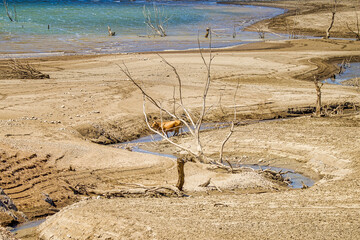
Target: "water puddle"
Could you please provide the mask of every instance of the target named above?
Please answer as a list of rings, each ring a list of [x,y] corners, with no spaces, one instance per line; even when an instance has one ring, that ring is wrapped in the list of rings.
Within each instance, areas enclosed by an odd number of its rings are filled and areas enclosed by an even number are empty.
[[[348,66],[344,66],[342,73],[338,74],[335,75],[335,77],[326,79],[324,82],[325,83],[340,85],[353,85],[349,82],[347,81],[354,79],[354,83],[357,80],[357,81],[359,85],[359,80],[356,78],[359,78],[360,76],[360,62],[353,62],[355,63],[345,64]],[[337,65],[340,67],[341,65],[342,64]]]
[[[289,180],[289,186],[290,186],[295,189],[300,189],[303,187],[303,183],[304,184],[309,187],[313,186],[315,183],[315,181],[302,175],[303,174],[298,173],[293,170],[285,168],[276,167],[268,166],[263,166],[255,164],[242,164],[238,165],[234,165],[232,166],[241,167],[249,167],[255,170],[263,170],[268,169],[276,172],[280,172],[285,173],[281,175],[285,178],[284,179],[288,178]]]
[[[313,186],[315,183],[315,181],[302,175],[302,174],[298,173],[291,169],[269,166],[263,166],[255,164],[233,164],[233,167],[247,167],[251,168],[255,170],[263,170],[268,169],[276,172],[280,172],[285,179],[289,179],[289,185],[291,188],[298,189],[302,188],[304,184],[309,187]],[[143,144],[161,141],[162,137],[156,134],[154,134],[135,139],[135,140],[122,143],[114,144],[113,147],[130,150],[134,152],[138,152],[143,153],[166,157],[176,159],[177,157],[173,155],[146,150],[140,147]],[[227,127],[231,123],[210,123],[202,125],[201,130],[208,130]],[[272,120],[264,120],[266,121],[283,120],[281,119],[274,119]],[[183,129],[182,132],[188,132],[188,129]],[[252,123],[256,123],[253,120]]]
[[[46,219],[39,219],[41,220],[37,220],[24,223],[17,226],[10,230],[10,232],[15,233],[19,231],[27,229],[36,227],[40,225],[41,223],[45,222]]]

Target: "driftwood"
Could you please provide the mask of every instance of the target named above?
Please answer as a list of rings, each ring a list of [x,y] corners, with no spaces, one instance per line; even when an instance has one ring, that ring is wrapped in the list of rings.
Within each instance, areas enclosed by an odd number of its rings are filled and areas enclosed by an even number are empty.
[[[108,35],[111,36],[115,36],[115,32],[112,32],[110,27],[108,25]]]
[[[215,183],[211,181],[211,179],[210,177],[207,181],[202,184],[198,185],[198,187],[209,188],[207,187],[211,188],[212,187],[216,189],[217,191],[222,192],[222,191]],[[212,184],[212,186],[209,185]]]
[[[128,189],[118,189],[106,190],[92,189],[88,190],[88,193],[91,194],[103,196],[107,198],[121,197],[142,196],[172,196],[183,197],[184,195],[179,189],[173,186],[169,185],[165,186],[151,187],[144,187],[146,186],[136,188]]]
[[[301,181],[302,185],[302,189],[305,189],[310,188],[302,181]]]
[[[206,187],[210,184],[211,180],[211,179],[210,177],[207,181],[202,184],[199,185],[199,187]]]
[[[278,171],[276,171],[269,169],[262,169],[260,165],[260,170],[257,171],[261,174],[263,174],[267,177],[276,181],[284,182],[288,184],[288,186],[291,182],[290,178],[284,178],[284,176],[282,176],[292,171],[287,171],[283,172],[282,170]]]
[[[41,72],[27,62],[23,63],[20,62],[14,59],[11,59],[9,63],[9,66],[12,70],[13,74],[20,78],[21,79],[41,79],[50,78],[50,76]]]

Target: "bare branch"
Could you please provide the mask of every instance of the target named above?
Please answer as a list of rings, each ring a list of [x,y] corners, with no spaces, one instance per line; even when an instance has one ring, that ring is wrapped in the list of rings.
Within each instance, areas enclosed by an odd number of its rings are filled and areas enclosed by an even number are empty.
[[[200,115],[196,123],[195,134],[197,139],[198,149],[199,152],[202,152],[202,148],[200,140],[200,128],[204,117],[206,112],[206,102],[207,96],[211,81],[211,65],[214,58],[212,55],[212,32],[210,27],[209,34],[209,60],[208,62],[206,61],[203,53],[201,47],[199,37],[198,38],[198,43],[200,54],[200,55],[207,70],[207,77],[204,88],[203,97],[202,109],[200,113]]]
[[[356,27],[357,31],[356,32],[351,28],[350,27],[348,23],[346,22],[347,27],[349,31],[355,35],[357,41],[360,41],[360,31],[359,20],[358,15],[355,7],[356,23]]]
[[[8,9],[8,5],[6,0],[3,0],[4,5],[6,13],[10,21],[13,22],[14,21],[10,14]]]
[[[237,114],[236,107],[236,97],[239,86],[239,82],[238,81],[234,95],[234,118],[231,124],[230,130],[227,136],[224,140],[221,146],[220,153],[219,161],[222,163],[223,161],[223,150],[226,143],[232,135],[234,131],[234,124],[236,121]],[[232,168],[231,164],[228,162],[230,164],[231,168]]]
[[[149,9],[147,9],[145,4],[143,7],[143,14],[145,19],[145,23],[155,34],[156,35],[160,35],[158,36],[163,37],[167,36],[165,24],[170,20],[170,17],[165,16],[164,14],[164,10],[157,7],[155,1],[153,4],[153,9],[152,13]],[[151,19],[153,15],[154,19]]]
[[[147,98],[144,94],[143,97],[143,112],[145,119],[147,125],[150,130],[155,133],[159,135],[164,139],[175,146],[188,152],[192,155],[196,157],[197,157],[197,154],[192,151],[191,150],[191,149],[186,148],[174,142],[164,134],[163,134],[160,132],[151,127],[150,123],[149,123],[146,111],[146,100]]]
[[[179,88],[179,92],[180,104],[187,117],[190,121],[192,125],[193,129],[194,128],[196,127],[192,118],[189,112],[185,106],[184,106],[182,94],[182,82],[179,74],[178,73],[176,68],[171,64],[163,57],[159,54],[157,54],[164,62],[166,64],[172,69],[175,74],[176,77],[178,81]],[[190,132],[194,135],[194,133],[190,126],[188,125],[186,121],[183,120],[182,122],[188,127]],[[180,120],[182,120],[181,118]]]

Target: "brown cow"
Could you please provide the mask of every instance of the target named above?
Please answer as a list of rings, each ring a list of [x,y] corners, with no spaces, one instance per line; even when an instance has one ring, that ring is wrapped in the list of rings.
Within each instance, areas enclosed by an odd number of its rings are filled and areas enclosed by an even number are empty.
[[[171,121],[162,121],[164,122],[154,121],[151,127],[159,131],[161,131],[165,132],[165,133],[168,138],[168,132],[173,132],[174,130],[174,135],[172,136],[176,136],[180,133],[179,132],[181,129],[182,122],[179,120],[175,120]]]

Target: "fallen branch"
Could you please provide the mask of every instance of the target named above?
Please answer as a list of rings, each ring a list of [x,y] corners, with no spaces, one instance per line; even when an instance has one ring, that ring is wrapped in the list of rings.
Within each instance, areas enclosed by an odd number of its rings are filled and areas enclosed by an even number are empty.
[[[200,187],[206,187],[210,184],[211,180],[211,179],[210,177],[207,181],[202,184],[198,185]]]
[[[124,189],[115,189],[107,190],[93,189],[87,190],[87,193],[90,194],[96,195],[103,196],[107,198],[121,197],[136,196],[169,196],[173,196],[182,197],[184,194],[177,188],[173,186],[169,185],[164,186],[148,187],[140,185],[136,188]],[[129,184],[132,185],[137,185],[135,184]]]

